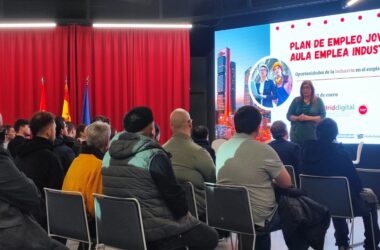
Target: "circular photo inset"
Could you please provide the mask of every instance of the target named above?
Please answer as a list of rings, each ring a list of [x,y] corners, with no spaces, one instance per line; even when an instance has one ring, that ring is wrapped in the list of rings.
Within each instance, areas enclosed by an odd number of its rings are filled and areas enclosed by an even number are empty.
[[[254,103],[260,107],[265,110],[270,110],[281,105],[286,102],[292,90],[292,75],[290,70],[288,66],[281,60],[276,58],[270,57],[265,57],[261,59],[251,68],[248,81],[249,88],[249,92]]]

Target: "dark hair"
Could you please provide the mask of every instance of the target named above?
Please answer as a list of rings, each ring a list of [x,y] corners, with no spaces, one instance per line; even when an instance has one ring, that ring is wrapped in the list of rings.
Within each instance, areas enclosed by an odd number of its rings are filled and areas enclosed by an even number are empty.
[[[55,122],[54,120],[54,116],[52,113],[48,112],[37,112],[35,113],[34,113],[30,121],[30,127],[32,134],[34,137],[38,135],[37,134],[44,130],[47,126]]]
[[[257,130],[261,122],[262,118],[260,111],[256,108],[252,106],[244,106],[240,108],[237,111],[234,116],[234,121],[236,132],[239,133],[251,134]]]
[[[126,114],[123,121],[123,126],[125,130],[126,131],[134,133],[142,130],[146,127],[151,123],[153,122],[153,114],[150,108],[142,106],[138,107],[136,107],[132,109],[127,113]]]
[[[70,132],[74,130],[76,130],[76,129],[75,125],[71,122],[66,122],[66,127],[67,125],[68,132]]]
[[[110,125],[110,119],[107,117],[102,115],[99,115],[95,116],[91,122],[92,123],[97,121],[101,121]]]
[[[301,101],[303,101],[304,97],[302,91],[302,89],[304,85],[309,85],[311,88],[311,92],[310,103],[314,103],[313,102],[315,98],[315,89],[311,80],[304,80],[301,85],[300,90]]]
[[[207,137],[209,133],[209,131],[207,127],[202,125],[201,125],[194,127],[192,130],[192,135],[193,139],[198,140],[203,140],[207,139]]]
[[[158,124],[156,123],[154,123],[155,135],[156,140],[157,138],[157,137],[160,133],[160,128]]]
[[[276,139],[280,139],[284,137],[287,133],[287,129],[286,124],[282,121],[275,121],[271,126],[270,130],[273,138]]]
[[[57,116],[56,118],[55,116],[56,130],[56,137],[58,137],[62,135],[62,129],[66,128],[65,127],[65,122],[64,118],[63,118],[59,116]]]
[[[14,125],[14,128],[17,134],[19,132],[20,128],[26,125],[29,125],[29,121],[25,119],[20,119],[16,120],[16,121]]]
[[[317,138],[322,141],[326,141],[331,142],[336,139],[336,138],[338,134],[338,128],[337,124],[333,119],[329,118],[325,118],[318,123],[316,131],[317,133]]]
[[[80,137],[80,133],[84,133],[86,126],[85,124],[82,124],[78,125],[78,126],[76,130],[76,138],[79,138]]]

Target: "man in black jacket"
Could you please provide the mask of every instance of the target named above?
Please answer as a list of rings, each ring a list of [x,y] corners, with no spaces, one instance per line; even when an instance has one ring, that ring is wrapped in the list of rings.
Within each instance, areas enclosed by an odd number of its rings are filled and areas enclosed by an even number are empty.
[[[187,246],[192,250],[199,249],[214,249],[218,242],[218,236],[215,230],[194,218],[188,211],[186,199],[184,191],[177,182],[168,155],[154,139],[154,128],[153,115],[150,109],[146,107],[136,107],[126,114],[123,124],[125,131],[116,135],[112,141],[110,148],[104,157],[102,169],[103,187],[103,194],[122,197],[135,197],[140,201],[144,226],[145,236],[148,243],[149,249],[174,249]]]
[[[7,151],[0,147],[0,230],[0,249],[16,250],[21,249],[37,249],[41,250],[60,249],[67,249],[66,247],[50,238],[47,234],[32,217],[31,213],[41,213],[41,197],[39,191],[32,181],[18,170]]]
[[[19,119],[15,122],[14,127],[16,134],[15,138],[8,144],[8,150],[14,159],[17,157],[19,147],[27,141],[27,137],[30,136],[30,132],[29,121],[24,119]]]
[[[318,140],[305,141],[302,158],[302,173],[306,174],[324,176],[346,176],[349,182],[354,212],[355,216],[362,216],[365,230],[365,238],[364,245],[365,249],[373,249],[372,234],[370,217],[368,211],[371,211],[374,228],[375,245],[378,246],[380,239],[380,234],[377,219],[377,212],[375,204],[368,204],[363,201],[360,194],[363,190],[362,184],[350,157],[341,144],[335,143],[336,137],[338,134],[338,128],[336,122],[329,118],[324,118],[317,126],[317,134]],[[345,219],[335,218],[332,219],[335,229],[336,245],[341,249],[349,249],[348,244],[349,240],[348,235],[348,227]]]
[[[64,174],[64,176],[67,172],[67,171],[75,157],[75,154],[72,148],[74,145],[69,142],[63,138],[67,135],[67,127],[65,122],[63,118],[59,116],[57,116],[56,118],[55,116],[56,132],[56,136],[54,142],[54,153],[56,153],[59,157],[63,168]]]
[[[53,142],[55,138],[55,124],[53,115],[48,112],[36,112],[33,116],[30,122],[30,126],[33,134],[33,140],[28,141],[19,148],[19,154],[15,161],[19,169],[26,174],[26,176],[32,179],[42,194],[44,194],[43,188],[46,187],[56,189],[61,189],[64,177],[61,163],[57,155],[53,151]],[[47,225],[43,217],[38,219],[42,226]]]

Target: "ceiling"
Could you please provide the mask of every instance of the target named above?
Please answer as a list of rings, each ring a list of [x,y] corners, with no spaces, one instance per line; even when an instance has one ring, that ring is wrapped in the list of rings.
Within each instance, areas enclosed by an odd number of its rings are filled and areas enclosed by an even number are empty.
[[[91,24],[94,20],[105,21],[138,21],[187,22],[193,23],[194,27],[191,34],[192,55],[204,54],[209,52],[213,45],[213,30],[236,27],[288,20],[316,16],[341,13],[351,11],[366,9],[380,8],[380,0],[362,0],[354,9],[342,10],[342,0],[0,0],[0,20],[27,19],[50,20],[52,19],[61,24],[75,23],[82,24]]]

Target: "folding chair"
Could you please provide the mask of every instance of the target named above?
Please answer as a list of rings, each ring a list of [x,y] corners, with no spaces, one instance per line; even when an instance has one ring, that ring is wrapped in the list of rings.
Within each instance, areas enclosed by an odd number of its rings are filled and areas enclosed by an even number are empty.
[[[88,224],[86,211],[83,197],[80,192],[64,191],[46,188],[44,188],[46,202],[47,222],[48,236],[55,236],[81,242],[88,244],[90,250],[92,245]]]
[[[147,250],[145,239],[144,228],[143,226],[140,205],[137,199],[133,198],[123,198],[107,196],[98,194],[94,194],[95,212],[97,245],[102,244],[107,246],[130,250]]]
[[[245,234],[253,236],[253,250],[255,249],[256,233],[254,223],[251,211],[251,206],[248,191],[246,187],[241,186],[223,185],[211,183],[205,183],[206,191],[206,211],[207,223],[208,225],[218,229],[225,230],[240,234]],[[232,250],[234,247],[231,240]]]
[[[295,172],[294,167],[291,165],[284,165],[289,174],[291,178],[291,180],[293,187],[297,188],[297,184]]]
[[[300,174],[300,185],[301,189],[305,191],[310,198],[323,205],[327,207],[330,211],[331,217],[340,218],[350,219],[352,221],[351,226],[350,234],[351,244],[350,242],[351,247],[357,245],[353,243],[354,237],[354,217],[355,219],[353,208],[351,196],[348,179],[343,176],[320,176],[306,175]],[[372,215],[373,214],[369,213],[371,220],[372,238],[374,243],[374,227],[372,223]]]
[[[356,155],[356,159],[352,161],[354,165],[358,165],[360,163],[362,150],[364,145],[364,143],[362,140],[358,145]]]
[[[362,183],[363,187],[372,189],[376,195],[378,199],[379,201],[380,199],[380,184],[379,186],[380,180],[380,169],[372,169],[356,168],[357,172]],[[380,203],[378,203],[377,206],[380,207]]]
[[[183,186],[184,187],[187,199],[188,208],[190,212],[194,217],[198,218],[197,204],[195,198],[195,194],[194,187],[192,183],[187,181],[187,182],[184,183]]]

